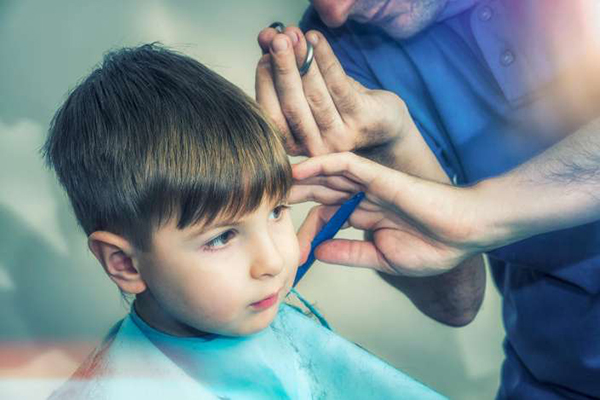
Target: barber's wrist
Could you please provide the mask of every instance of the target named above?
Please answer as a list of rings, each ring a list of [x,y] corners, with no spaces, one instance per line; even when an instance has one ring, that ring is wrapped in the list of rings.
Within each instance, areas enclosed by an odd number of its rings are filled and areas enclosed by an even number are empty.
[[[479,234],[474,240],[477,246],[486,251],[507,245],[540,233],[527,215],[526,207],[527,201],[535,201],[521,196],[515,185],[511,176],[507,175],[482,180],[468,189],[472,192],[475,212],[480,223]]]
[[[359,147],[352,150],[357,154],[387,166],[393,167],[393,159],[397,150],[397,146],[413,133],[414,125],[406,104],[399,96],[392,92],[381,90],[371,90],[364,94],[364,107],[371,111],[364,114],[366,116],[361,130],[363,136],[359,142]]]
[[[355,149],[353,152],[358,155],[376,162],[382,165],[393,168],[396,162],[396,151],[399,141],[397,137],[384,142]]]

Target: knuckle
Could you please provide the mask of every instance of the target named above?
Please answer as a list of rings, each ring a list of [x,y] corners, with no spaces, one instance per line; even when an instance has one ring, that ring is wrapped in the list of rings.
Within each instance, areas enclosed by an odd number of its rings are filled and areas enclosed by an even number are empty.
[[[294,142],[292,137],[288,129],[288,127],[286,123],[281,121],[274,121],[274,124],[277,131],[278,136],[280,139],[284,144],[284,146],[288,143],[292,143]]]
[[[271,59],[270,54],[265,54],[258,61],[256,70],[259,77],[272,74],[271,73]]]
[[[304,127],[304,123],[300,117],[297,111],[294,107],[282,106],[282,112],[285,117],[287,121],[287,124],[292,132],[296,134],[302,134]]]
[[[407,105],[405,101],[397,95],[395,93],[391,93],[391,95],[395,101],[395,103],[397,106],[402,116],[410,115],[409,114],[409,110]]]
[[[267,109],[263,108],[263,112],[274,126],[278,132],[281,137],[284,138],[288,135],[287,128],[285,121],[281,119],[283,118],[278,117],[277,113]]]
[[[291,74],[296,70],[293,67],[280,58],[273,58],[272,61],[271,66],[271,70],[274,75],[282,76],[286,76]]]
[[[358,156],[351,152],[347,151],[339,154],[341,154],[341,162],[347,167],[354,163],[360,162],[361,160]]]
[[[323,133],[335,129],[338,121],[338,117],[337,110],[330,106],[325,97],[319,94],[307,94],[306,97],[317,124],[322,132]]]
[[[338,65],[335,61],[329,60],[319,65],[322,74],[325,78],[327,81],[327,77],[334,75],[335,75],[337,68],[339,68],[339,63]]]
[[[341,158],[344,160],[349,161],[351,161],[354,155],[354,153],[348,151],[344,151],[346,152],[339,153]]]
[[[343,112],[350,113],[355,113],[357,106],[355,99],[352,95],[352,93],[349,89],[349,85],[345,82],[337,82],[330,85],[329,89],[332,95],[335,100],[337,107]]]
[[[293,156],[298,156],[302,155],[301,148],[297,146],[294,142],[290,141],[287,141],[284,143],[284,147],[288,155]]]
[[[336,103],[341,112],[345,114],[354,115],[352,116],[360,115],[357,103],[346,88],[344,88],[337,91],[337,96],[336,94],[337,99]]]
[[[308,102],[312,109],[313,108],[319,109],[321,108],[325,108],[327,104],[326,101],[326,97],[321,93],[312,91],[308,91],[305,95]]]
[[[309,157],[313,157],[321,155],[326,154],[326,151],[321,147],[323,146],[318,146],[310,147],[312,146],[307,146],[306,155]]]
[[[333,112],[322,112],[324,113],[319,113],[317,118],[317,123],[322,132],[323,135],[326,135],[337,130],[338,126],[338,120]]]
[[[258,62],[258,66],[270,69],[271,63],[271,55],[269,54],[265,54],[261,56]]]

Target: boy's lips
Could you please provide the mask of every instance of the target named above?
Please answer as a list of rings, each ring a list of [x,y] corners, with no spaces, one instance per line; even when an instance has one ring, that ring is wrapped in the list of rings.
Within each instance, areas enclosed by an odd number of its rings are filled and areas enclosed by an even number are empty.
[[[280,288],[279,290],[272,294],[266,297],[259,301],[252,303],[250,306],[255,309],[262,310],[269,308],[275,304],[278,301],[281,290]]]

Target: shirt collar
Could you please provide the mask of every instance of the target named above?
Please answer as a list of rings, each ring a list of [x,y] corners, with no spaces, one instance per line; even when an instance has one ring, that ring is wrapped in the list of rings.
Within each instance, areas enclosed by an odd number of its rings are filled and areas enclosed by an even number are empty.
[[[441,13],[436,20],[436,22],[442,21],[457,15],[476,5],[480,0],[448,0],[447,4]]]

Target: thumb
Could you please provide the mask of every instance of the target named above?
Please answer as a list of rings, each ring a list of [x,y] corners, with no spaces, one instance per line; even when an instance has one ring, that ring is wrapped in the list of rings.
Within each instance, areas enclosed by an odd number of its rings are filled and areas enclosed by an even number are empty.
[[[311,243],[315,236],[336,211],[338,207],[324,206],[320,205],[312,208],[303,222],[297,233],[300,251],[300,264],[304,263],[308,257],[309,253],[310,253]]]

